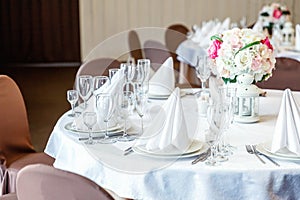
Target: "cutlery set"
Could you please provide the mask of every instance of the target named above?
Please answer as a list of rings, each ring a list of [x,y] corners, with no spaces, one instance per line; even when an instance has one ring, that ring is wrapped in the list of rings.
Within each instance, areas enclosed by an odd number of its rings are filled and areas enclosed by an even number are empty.
[[[263,164],[267,164],[266,163],[260,156],[264,156],[266,158],[275,165],[279,167],[280,167],[280,165],[268,156],[256,150],[256,146],[254,145],[245,145],[246,149],[249,154],[254,154]]]

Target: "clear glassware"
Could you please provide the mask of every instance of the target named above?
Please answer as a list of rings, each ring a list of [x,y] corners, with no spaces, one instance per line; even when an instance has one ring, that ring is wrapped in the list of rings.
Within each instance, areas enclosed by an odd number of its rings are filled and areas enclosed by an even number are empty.
[[[75,106],[78,100],[79,96],[78,91],[76,90],[67,90],[67,99],[71,106],[72,112],[72,113],[67,116],[74,117],[75,117]]]
[[[105,76],[95,76],[94,78],[94,82],[93,89],[94,87],[94,92],[100,92],[102,91],[109,86],[110,82],[109,77]],[[96,91],[100,89],[101,87],[101,91]]]
[[[201,88],[204,89],[206,88],[206,82],[210,76],[211,74],[210,62],[211,62],[210,58],[207,56],[200,56],[202,57],[197,57],[197,64],[195,68],[197,77],[200,79],[201,83]]]
[[[109,69],[109,78],[111,82],[113,77],[119,70],[119,68],[113,68]]]
[[[87,141],[84,143],[90,145],[95,144],[95,143],[92,136],[92,130],[93,126],[97,123],[97,116],[95,112],[84,112],[83,115],[83,121],[85,125],[88,129],[89,136]]]
[[[137,62],[137,66],[140,66],[141,68],[142,74],[142,78],[141,82],[148,82],[150,77],[150,70],[151,66],[150,59],[138,59]]]
[[[103,120],[105,124],[105,134],[104,138],[99,141],[100,143],[105,144],[110,144],[116,142],[116,139],[114,138],[109,137],[108,133],[108,125],[109,121],[111,118],[114,111],[114,105],[112,96],[108,93],[99,93],[96,97],[96,107],[99,114]]]
[[[144,125],[143,118],[145,114],[145,112],[147,101],[147,94],[140,88],[143,86],[137,86],[136,89],[135,96],[136,100],[135,105],[136,111],[141,119],[141,130],[140,135],[142,135],[144,130]]]
[[[124,91],[119,97],[118,106],[120,115],[124,120],[124,131],[122,136],[118,138],[118,141],[125,142],[134,140],[137,137],[130,135],[128,135],[127,130],[127,121],[129,114],[130,116],[131,107],[133,99],[133,93],[130,91]]]
[[[83,99],[84,103],[84,109],[88,108],[87,107],[87,101],[91,95],[93,91],[93,77],[89,75],[82,75],[78,77],[78,89],[80,97]]]

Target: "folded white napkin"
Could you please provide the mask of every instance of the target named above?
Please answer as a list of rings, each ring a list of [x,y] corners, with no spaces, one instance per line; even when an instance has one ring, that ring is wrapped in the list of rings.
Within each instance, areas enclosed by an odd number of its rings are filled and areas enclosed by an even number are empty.
[[[300,156],[300,112],[292,93],[290,89],[286,89],[284,92],[279,113],[278,116],[275,128],[275,132],[273,137],[271,151],[274,153],[285,148],[290,151]]]
[[[296,50],[299,50],[300,52],[300,24],[297,24],[295,28],[295,46]]]
[[[259,32],[262,32],[263,30],[263,25],[261,21],[259,19],[254,25],[252,28],[252,30]]]
[[[174,72],[173,61],[172,57],[169,57],[161,66],[152,77],[149,82],[149,95],[170,95],[174,89],[175,87],[175,77]]]
[[[184,152],[190,145],[191,141],[188,135],[186,124],[184,116],[180,94],[180,89],[177,87],[162,107],[158,114],[154,118],[152,122],[141,137],[142,139],[137,144],[145,143],[146,149],[151,150],[176,150],[180,152]]]
[[[112,78],[111,82],[110,83],[108,82],[103,86],[97,90],[93,92],[93,94],[87,102],[87,108],[83,111],[82,111],[81,115],[75,118],[75,122],[77,129],[81,130],[85,130],[88,128],[84,125],[83,120],[83,112],[96,112],[97,114],[98,121],[96,125],[94,126],[93,130],[103,130],[105,126],[105,125],[99,114],[99,112],[97,112],[96,103],[96,95],[100,93],[110,93],[114,98],[118,92],[119,93],[122,86],[123,86],[124,80],[124,73],[120,69]],[[108,126],[111,127],[116,125],[117,123],[117,116],[113,115],[110,120]],[[114,101],[115,104],[118,101]]]

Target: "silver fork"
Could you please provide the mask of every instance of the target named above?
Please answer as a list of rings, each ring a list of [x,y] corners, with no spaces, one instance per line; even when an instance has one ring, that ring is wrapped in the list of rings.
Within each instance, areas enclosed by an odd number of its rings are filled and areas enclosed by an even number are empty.
[[[263,161],[262,159],[263,158],[259,157],[257,153],[255,153],[257,152],[253,150],[251,146],[252,145],[245,145],[246,147],[246,149],[249,154],[254,154],[264,165],[265,163],[264,159]]]
[[[266,158],[274,164],[279,167],[280,167],[280,165],[268,156],[264,154],[257,151],[256,149],[256,145],[252,145],[252,147],[254,151],[255,152],[260,155],[264,156]]]

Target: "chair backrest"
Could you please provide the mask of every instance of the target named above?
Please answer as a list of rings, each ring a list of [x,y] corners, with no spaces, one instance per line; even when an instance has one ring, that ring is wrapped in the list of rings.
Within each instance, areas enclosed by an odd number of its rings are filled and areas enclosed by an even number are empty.
[[[32,165],[29,165],[21,169],[18,174],[17,179],[17,190],[18,200],[67,200],[79,200],[83,199],[94,200],[111,200],[113,199],[109,193],[95,183],[84,177],[73,173],[54,168],[54,167],[41,164],[36,164]]]
[[[180,43],[186,40],[186,36],[189,31],[189,29],[185,26],[181,24],[174,24],[167,27],[165,34],[165,43],[170,52],[176,55],[176,50]]]
[[[33,146],[31,142],[30,133],[26,109],[23,97],[19,88],[13,79],[5,75],[0,75],[0,157],[4,157],[5,161],[5,165],[8,166],[14,161],[21,157],[24,153],[35,152]]]
[[[300,91],[300,80],[299,76],[300,72],[300,62],[294,59],[290,58],[282,57],[278,57],[280,58],[276,58],[275,70],[273,71],[272,76],[267,81],[259,82],[258,81],[257,86],[262,88],[269,89],[280,89],[285,90],[283,89],[289,88],[292,90],[296,90]]]
[[[142,49],[140,40],[138,35],[136,31],[134,30],[130,30],[128,36],[128,43],[130,51],[130,56],[134,58],[137,62],[138,59],[142,59],[144,58]]]
[[[161,43],[161,42],[153,40],[149,40],[145,41],[143,48],[145,56],[145,58],[150,59],[151,63],[151,66],[155,72],[167,58],[171,57],[171,54],[164,44]]]

